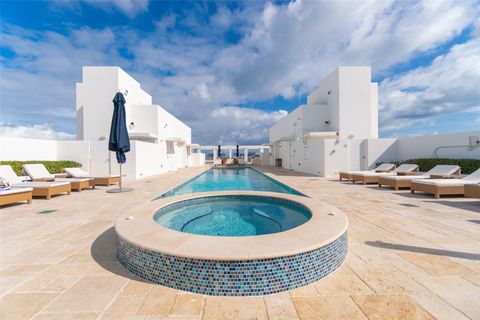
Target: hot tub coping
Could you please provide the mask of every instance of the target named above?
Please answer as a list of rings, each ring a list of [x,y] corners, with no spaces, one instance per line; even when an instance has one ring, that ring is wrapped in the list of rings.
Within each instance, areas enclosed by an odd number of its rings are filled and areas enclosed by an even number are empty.
[[[215,191],[179,195],[152,201],[141,207],[129,210],[116,221],[115,230],[119,238],[141,248],[169,255],[194,259],[217,260],[255,260],[289,256],[311,251],[325,246],[342,236],[348,228],[348,219],[342,211],[322,201],[301,196],[271,192],[247,191]],[[185,233],[166,228],[155,222],[153,216],[157,210],[176,202],[207,197],[226,196],[241,195],[270,197],[293,201],[306,207],[311,211],[312,217],[304,224],[283,232],[256,236],[236,237],[206,236]]]

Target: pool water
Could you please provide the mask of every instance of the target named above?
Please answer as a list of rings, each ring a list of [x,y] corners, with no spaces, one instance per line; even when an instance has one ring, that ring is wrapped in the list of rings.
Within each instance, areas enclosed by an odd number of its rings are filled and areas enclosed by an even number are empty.
[[[292,201],[272,197],[237,195],[227,196],[214,196],[182,201],[165,207],[155,213],[154,220],[162,226],[182,232],[201,235],[220,236],[252,236],[282,232],[303,224],[311,218],[311,212],[304,206]]]
[[[240,190],[261,191],[285,193],[304,196],[301,193],[277,181],[254,169],[248,168],[212,168],[200,175],[169,191],[160,196],[160,198],[177,195],[199,192],[219,191]]]

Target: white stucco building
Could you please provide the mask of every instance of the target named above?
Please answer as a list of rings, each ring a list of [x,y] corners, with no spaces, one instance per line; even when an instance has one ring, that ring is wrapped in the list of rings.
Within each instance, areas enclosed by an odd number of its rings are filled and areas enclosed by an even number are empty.
[[[339,67],[320,82],[319,86],[307,98],[307,104],[298,107],[270,128],[269,135],[271,150],[268,158],[263,158],[261,163],[281,166],[288,169],[324,176],[333,176],[340,170],[364,170],[374,167],[376,163],[383,161],[395,161],[416,158],[431,158],[436,149],[440,147],[439,156],[454,158],[480,158],[480,148],[475,143],[480,135],[480,131],[430,136],[378,139],[378,85],[371,82],[371,67]]]
[[[14,138],[0,138],[0,160],[73,160],[81,163],[83,168],[94,175],[119,174],[119,166],[116,161],[115,153],[108,151],[108,142],[113,111],[113,98],[117,92],[122,92],[126,100],[126,114],[127,126],[131,142],[131,150],[126,155],[127,161],[123,166],[122,173],[126,179],[136,179],[185,167],[203,165],[205,157],[203,153],[192,152],[197,145],[191,144],[191,129],[160,106],[152,103],[152,97],[142,89],[138,82],[119,67],[83,67],[82,74],[82,81],[76,84],[76,115],[77,141],[58,141]]]
[[[107,172],[116,173],[118,169],[114,153],[108,151],[108,140],[113,109],[113,98],[117,92],[122,92],[126,100],[126,112],[127,126],[131,142],[131,150],[127,155],[127,161],[124,167],[124,172],[130,177],[139,178],[193,165],[203,165],[202,154],[192,152],[191,135],[191,129],[160,106],[152,103],[152,97],[142,89],[138,82],[119,67],[84,67],[82,82],[77,83],[76,92],[77,127],[77,136],[79,140],[89,141],[92,161],[90,169],[93,174],[99,174]]]

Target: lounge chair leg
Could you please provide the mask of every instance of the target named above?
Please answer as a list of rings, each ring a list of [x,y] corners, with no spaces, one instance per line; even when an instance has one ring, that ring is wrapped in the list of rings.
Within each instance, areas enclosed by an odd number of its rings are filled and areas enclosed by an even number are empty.
[[[28,199],[27,202],[27,204],[32,204],[32,199]]]
[[[399,190],[398,186],[395,186],[394,190],[397,191]]]
[[[436,199],[440,199],[440,194],[439,193],[435,193],[435,197]]]
[[[383,186],[379,183],[378,186],[380,188]]]
[[[67,191],[67,195],[70,195],[71,193],[71,191]]]
[[[412,189],[410,190],[413,195],[415,191]]]
[[[50,200],[51,198],[50,194],[47,194],[46,197],[47,200]]]

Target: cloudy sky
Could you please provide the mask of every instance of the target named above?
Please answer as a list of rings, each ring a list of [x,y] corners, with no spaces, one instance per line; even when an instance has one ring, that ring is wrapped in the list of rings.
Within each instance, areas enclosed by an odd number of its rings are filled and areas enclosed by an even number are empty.
[[[85,65],[118,65],[142,83],[143,88],[152,95],[154,101],[192,127],[193,141],[202,144],[233,143],[248,144],[268,142],[268,128],[280,118],[306,100],[306,95],[314,89],[322,79],[338,65],[372,65],[373,80],[379,82],[380,134],[385,137],[474,130],[480,128],[480,1],[330,2],[326,1],[262,2],[169,2],[121,0],[109,1],[79,1],[37,2],[0,1],[0,135],[58,139],[75,138],[75,83],[81,81],[81,67]]]

